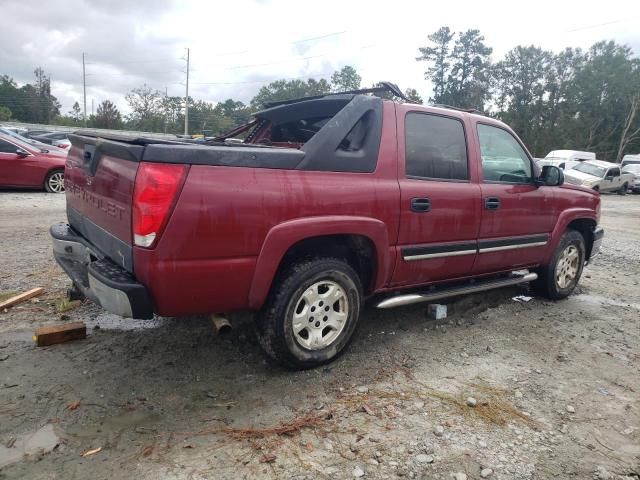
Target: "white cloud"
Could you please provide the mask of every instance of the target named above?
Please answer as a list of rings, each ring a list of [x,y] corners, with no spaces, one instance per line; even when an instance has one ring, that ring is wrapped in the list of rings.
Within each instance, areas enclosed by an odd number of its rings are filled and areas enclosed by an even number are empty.
[[[444,24],[456,31],[479,28],[497,59],[517,44],[533,44],[557,51],[569,46],[587,48],[598,40],[607,39],[629,44],[637,53],[640,49],[640,32],[635,28],[640,18],[640,3],[616,0],[605,3],[592,1],[576,3],[540,0],[524,9],[511,2],[427,2],[423,1],[373,2],[351,2],[328,0],[321,2],[236,0],[232,1],[129,1],[49,0],[45,6],[37,0],[4,0],[2,8],[3,28],[0,32],[0,74],[8,74],[21,83],[32,81],[34,68],[41,66],[52,76],[54,92],[67,112],[75,101],[82,103],[81,52],[87,52],[87,106],[109,98],[126,112],[125,93],[144,83],[173,95],[184,95],[184,47],[191,48],[191,95],[197,98],[216,102],[231,97],[247,102],[263,83],[280,78],[329,76],[335,70],[347,64],[355,66],[367,84],[382,80],[393,80],[403,88],[414,87],[426,98],[430,92],[430,85],[423,77],[424,65],[415,61],[418,47],[427,43],[427,35]],[[325,37],[303,42],[297,41],[314,37]]]

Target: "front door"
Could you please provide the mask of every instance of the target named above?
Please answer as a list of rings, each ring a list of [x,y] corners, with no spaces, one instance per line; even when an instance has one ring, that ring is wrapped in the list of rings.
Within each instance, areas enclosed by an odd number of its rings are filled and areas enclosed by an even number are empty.
[[[609,169],[606,173],[604,178],[601,184],[600,191],[607,192],[615,191],[619,190],[622,186],[622,178],[620,174],[620,168],[614,167]]]
[[[508,131],[496,126],[478,123],[477,131],[480,153],[482,179],[480,185],[482,197],[481,204],[482,210],[480,232],[478,238],[478,257],[473,268],[473,274],[490,273],[535,264],[541,261],[553,226],[555,215],[553,200],[553,187],[537,186],[534,182],[534,172],[532,161],[517,139]]]
[[[476,243],[480,220],[480,190],[468,165],[468,157],[465,136],[465,123],[454,114],[445,116],[413,111],[409,107],[397,106],[398,134],[399,180],[401,192],[401,210],[398,242],[399,248],[393,279],[393,285],[418,285],[445,279],[452,279],[469,275],[476,255]]]
[[[19,147],[7,141],[0,139],[0,185],[13,186],[18,186],[25,185],[21,173],[22,158],[16,153]]]

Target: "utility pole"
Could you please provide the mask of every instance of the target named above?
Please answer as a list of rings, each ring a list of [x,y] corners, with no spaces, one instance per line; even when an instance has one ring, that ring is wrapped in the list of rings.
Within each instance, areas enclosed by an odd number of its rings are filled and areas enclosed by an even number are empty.
[[[87,116],[86,95],[86,84],[85,63],[85,54],[83,51],[82,56],[82,60],[83,82],[83,89],[84,117],[84,126],[86,129],[87,125]]]
[[[190,54],[190,50],[191,49],[187,48],[186,63],[186,83],[185,106],[185,118],[184,131],[184,135],[188,135],[189,113],[189,72]]]

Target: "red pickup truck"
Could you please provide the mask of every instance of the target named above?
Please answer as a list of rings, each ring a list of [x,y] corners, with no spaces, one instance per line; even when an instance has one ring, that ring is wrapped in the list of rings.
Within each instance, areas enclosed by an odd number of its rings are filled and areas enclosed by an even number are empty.
[[[127,317],[178,316],[252,310],[256,312],[256,330],[266,353],[286,366],[305,368],[328,362],[344,350],[356,328],[364,299],[374,297],[379,309],[534,281],[542,293],[554,300],[568,296],[576,286],[584,265],[599,251],[604,231],[599,227],[600,201],[597,192],[563,183],[562,171],[550,165],[539,171],[525,147],[511,129],[497,120],[472,112],[384,100],[367,90],[271,104],[246,125],[204,144],[72,134],[65,174],[68,223],[51,226],[54,255],[80,292],[109,311]]]

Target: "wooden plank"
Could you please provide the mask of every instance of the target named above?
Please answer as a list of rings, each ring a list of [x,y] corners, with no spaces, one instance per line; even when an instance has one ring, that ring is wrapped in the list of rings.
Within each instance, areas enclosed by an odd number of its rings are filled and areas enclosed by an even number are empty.
[[[86,325],[82,322],[73,322],[69,323],[47,326],[36,329],[33,339],[39,347],[52,345],[86,338]]]
[[[44,288],[39,287],[28,291],[12,297],[0,303],[0,310],[17,304],[25,301],[31,298],[41,294],[44,292]]]

